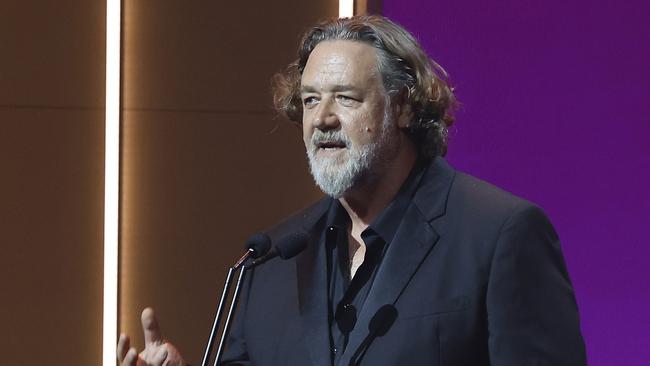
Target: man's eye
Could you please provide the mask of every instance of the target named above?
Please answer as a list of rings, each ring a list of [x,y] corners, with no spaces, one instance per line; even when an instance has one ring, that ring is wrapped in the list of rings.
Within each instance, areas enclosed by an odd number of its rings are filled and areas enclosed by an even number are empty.
[[[338,101],[342,104],[347,106],[350,105],[357,103],[357,100],[351,97],[352,96],[342,95],[338,95],[337,98]]]
[[[307,107],[315,105],[318,101],[316,97],[306,97],[304,98],[303,99],[303,105]]]

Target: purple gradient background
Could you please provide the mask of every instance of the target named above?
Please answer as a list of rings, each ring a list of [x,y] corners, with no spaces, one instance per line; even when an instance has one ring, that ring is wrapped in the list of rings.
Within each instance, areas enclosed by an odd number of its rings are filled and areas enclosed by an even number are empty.
[[[452,129],[448,159],[454,166],[537,203],[549,214],[560,236],[579,305],[589,361],[591,366],[650,365],[650,196],[648,192],[650,185],[650,1],[537,1],[515,0],[498,1],[462,0],[438,2],[419,0],[384,0],[384,14],[403,25],[416,35],[430,55],[447,69],[462,104]]]

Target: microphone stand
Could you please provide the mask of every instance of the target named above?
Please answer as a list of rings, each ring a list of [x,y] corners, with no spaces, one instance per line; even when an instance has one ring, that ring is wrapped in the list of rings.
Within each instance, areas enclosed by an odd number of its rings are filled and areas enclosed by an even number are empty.
[[[234,292],[231,301],[230,307],[224,326],[216,356],[214,366],[219,366],[223,355],[223,351],[225,346],[225,341],[229,333],[232,319],[235,312],[241,289],[241,286],[246,274],[248,267],[244,265],[241,268]]]
[[[215,339],[223,313],[225,301],[229,292],[233,279],[233,273],[253,254],[253,250],[249,249],[233,266],[229,268],[226,279],[224,283],[222,294],[219,303],[205,350],[201,365],[204,366],[208,366]],[[243,271],[245,268],[244,266],[237,282],[235,293],[237,293],[239,288]],[[221,351],[224,339],[223,334],[219,347],[219,352],[217,357],[219,358]],[[230,319],[232,310],[232,304],[227,318]],[[228,319],[226,324],[228,325]],[[226,329],[224,328],[224,334]]]

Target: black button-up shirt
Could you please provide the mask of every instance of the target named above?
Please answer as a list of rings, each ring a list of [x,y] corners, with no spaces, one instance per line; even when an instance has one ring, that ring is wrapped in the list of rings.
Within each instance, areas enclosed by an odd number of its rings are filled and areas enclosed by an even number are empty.
[[[393,200],[361,234],[366,250],[364,261],[351,279],[348,236],[351,224],[348,214],[338,200],[333,200],[328,212],[326,231],[324,236],[327,253],[328,279],[328,294],[330,314],[330,341],[334,364],[338,365],[347,345],[349,336],[356,324],[356,319],[364,304],[387,247],[392,241],[428,164],[423,161],[418,161],[407,179]]]

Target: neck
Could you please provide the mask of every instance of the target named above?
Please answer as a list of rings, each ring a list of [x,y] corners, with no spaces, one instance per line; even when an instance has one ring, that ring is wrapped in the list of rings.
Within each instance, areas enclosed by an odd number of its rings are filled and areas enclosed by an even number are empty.
[[[372,222],[388,205],[394,198],[409,175],[417,159],[417,152],[414,145],[407,139],[394,159],[384,162],[385,164],[373,179],[369,179],[367,183],[352,189],[341,198],[339,200],[351,219],[352,226],[351,231],[359,234],[369,226]]]

